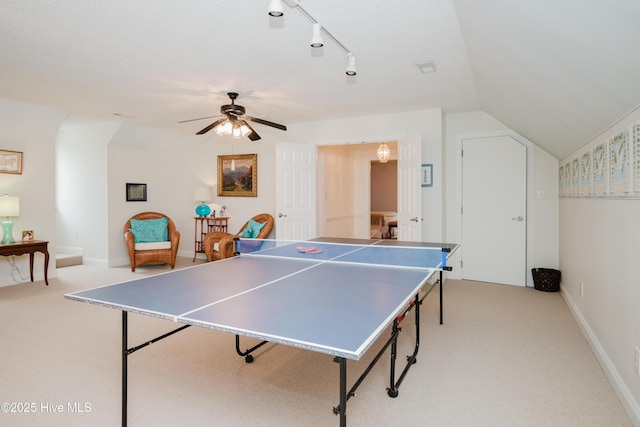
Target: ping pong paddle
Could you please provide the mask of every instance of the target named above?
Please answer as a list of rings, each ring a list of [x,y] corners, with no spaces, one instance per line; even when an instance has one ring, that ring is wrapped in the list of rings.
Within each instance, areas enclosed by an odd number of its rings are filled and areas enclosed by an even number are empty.
[[[295,249],[300,253],[310,253],[312,254],[317,253],[321,253],[322,251],[323,250],[313,247],[305,247],[299,246]]]

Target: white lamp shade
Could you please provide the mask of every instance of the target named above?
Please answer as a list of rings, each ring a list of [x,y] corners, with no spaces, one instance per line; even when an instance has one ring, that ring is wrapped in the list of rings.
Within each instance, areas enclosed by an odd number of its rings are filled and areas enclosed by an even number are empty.
[[[205,185],[202,185],[197,187],[194,193],[193,200],[194,202],[203,203],[208,203],[213,201],[213,193],[210,187]]]
[[[19,216],[19,211],[20,205],[18,196],[10,196],[7,195],[0,197],[0,217],[15,217]]]

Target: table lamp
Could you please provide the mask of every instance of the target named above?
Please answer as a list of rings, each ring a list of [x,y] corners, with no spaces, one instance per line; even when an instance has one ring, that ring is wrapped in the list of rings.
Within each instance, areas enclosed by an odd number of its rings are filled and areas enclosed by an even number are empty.
[[[3,233],[1,244],[15,243],[13,236],[13,221],[9,218],[19,216],[19,196],[10,196],[6,194],[0,198],[0,217],[5,217],[5,219],[1,222]]]
[[[206,204],[213,201],[213,195],[212,191],[210,187],[205,185],[200,185],[195,190],[193,199],[195,203],[199,203],[195,210],[196,214],[201,217],[206,217],[211,211],[210,207]]]

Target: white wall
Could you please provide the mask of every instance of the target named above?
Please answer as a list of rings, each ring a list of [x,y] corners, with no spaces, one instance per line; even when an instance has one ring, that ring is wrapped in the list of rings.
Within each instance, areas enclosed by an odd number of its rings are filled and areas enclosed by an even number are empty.
[[[59,251],[65,253],[82,254],[84,262],[106,262],[108,254],[107,237],[109,231],[106,226],[109,209],[107,195],[107,145],[122,123],[118,121],[99,121],[69,116],[60,129],[56,138],[56,241]]]
[[[640,253],[640,199],[625,200],[601,198],[561,198],[560,203],[560,269],[562,273],[562,293],[574,313],[602,366],[616,390],[635,425],[640,425],[640,376],[634,366],[635,349],[640,347],[640,264],[638,260]],[[629,123],[640,121],[640,110],[637,110],[592,140],[587,142],[585,146],[610,137]],[[583,283],[584,296],[580,297],[579,283]]]
[[[172,218],[181,234],[178,256],[194,257],[194,220],[196,203],[193,202],[193,192],[198,185],[204,184],[212,186],[216,205],[226,205],[229,222],[229,231],[235,233],[252,216],[264,212],[274,215],[275,203],[275,144],[264,132],[262,139],[257,142],[220,137],[213,133],[200,136],[179,134],[168,131],[143,127],[124,123],[114,135],[108,146],[108,197],[109,203],[108,230],[108,258],[110,266],[129,264],[123,237],[123,227],[127,219],[138,212],[151,211],[162,212]],[[217,156],[221,155],[257,153],[258,197],[217,197]],[[126,183],[147,183],[147,202],[127,202],[125,196]]]
[[[578,199],[562,199],[560,205],[561,236],[560,241],[560,269],[562,273],[562,291],[568,303],[574,312],[602,365],[620,396],[627,397],[626,405],[628,413],[635,413],[636,425],[640,420],[640,378],[634,368],[634,349],[640,346],[640,288],[639,284],[640,271],[638,259],[640,252],[640,200]],[[584,285],[584,296],[580,298],[579,285],[582,281]]]
[[[23,164],[22,174],[8,174],[0,173],[0,194],[7,194],[20,197],[20,216],[14,219],[13,229],[14,239],[21,240],[22,230],[34,230],[34,239],[50,241],[48,248],[51,257],[48,274],[50,278],[56,276],[55,265],[56,242],[55,235],[55,177],[54,158],[56,133],[67,115],[67,112],[0,98],[0,149],[23,152]],[[6,257],[0,258],[0,286],[22,282],[22,278],[29,280],[29,255],[23,255],[15,258],[19,273],[12,274],[10,265]],[[44,276],[43,266],[44,258],[39,252],[35,255],[34,270],[34,280],[43,280]]]

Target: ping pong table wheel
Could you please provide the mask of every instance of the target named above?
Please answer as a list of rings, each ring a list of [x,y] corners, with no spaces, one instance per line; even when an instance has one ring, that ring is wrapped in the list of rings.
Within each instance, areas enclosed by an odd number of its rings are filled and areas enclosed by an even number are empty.
[[[388,389],[388,396],[394,398],[396,398],[397,397],[399,393],[398,389]]]
[[[245,356],[245,362],[248,363],[252,363],[254,359],[252,355],[250,354],[249,354]]]

